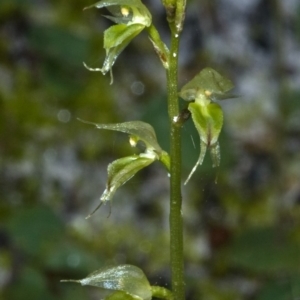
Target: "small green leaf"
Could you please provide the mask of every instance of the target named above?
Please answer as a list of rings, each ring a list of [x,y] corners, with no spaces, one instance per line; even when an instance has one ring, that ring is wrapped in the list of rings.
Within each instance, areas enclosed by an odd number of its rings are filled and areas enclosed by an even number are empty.
[[[196,102],[189,104],[188,109],[190,110],[194,124],[199,134],[200,138],[201,149],[200,154],[198,160],[192,170],[184,184],[188,184],[187,183],[199,165],[202,164],[207,148],[210,148],[214,167],[218,166],[220,162],[220,153],[218,139],[220,133],[222,128],[223,122],[223,115],[221,107],[216,103],[212,102],[206,105],[202,105],[196,101]]]
[[[152,126],[146,122],[138,121],[131,121],[122,123],[108,124],[99,124],[78,119],[84,123],[95,125],[99,129],[103,129],[117,131],[129,134],[131,136],[135,137],[135,141],[142,141],[145,145],[148,150],[152,150],[156,152],[159,156],[163,150],[162,150],[157,141],[156,135],[154,130]]]
[[[131,265],[122,265],[115,267],[105,267],[94,272],[89,275],[85,278],[80,280],[63,280],[60,282],[76,282],[82,285],[87,285],[99,287],[108,290],[121,291],[126,293],[134,297],[135,299],[150,300],[152,297],[151,287],[145,275],[142,270],[135,266]],[[111,299],[129,299],[127,298],[108,298]],[[117,297],[116,295],[113,297]]]
[[[180,97],[187,101],[191,101],[197,98],[201,95],[205,95],[211,98],[221,98],[226,99],[226,97],[227,93],[234,87],[231,81],[221,75],[216,71],[211,68],[205,68],[181,89],[180,94],[179,92]],[[227,97],[230,98],[230,96]]]

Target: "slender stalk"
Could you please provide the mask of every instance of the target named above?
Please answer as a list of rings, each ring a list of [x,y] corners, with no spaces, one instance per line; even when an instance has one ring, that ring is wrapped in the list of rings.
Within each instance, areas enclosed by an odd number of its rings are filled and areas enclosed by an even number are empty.
[[[179,39],[179,35],[176,30],[172,30],[169,64],[169,68],[167,72],[168,96],[168,110],[170,122],[170,156],[171,160],[170,177],[170,254],[171,264],[172,290],[174,295],[174,299],[179,300],[185,300],[184,277],[183,248],[183,225],[181,207],[182,207],[181,184],[181,126],[176,122],[176,118],[179,114],[177,81],[178,61]]]

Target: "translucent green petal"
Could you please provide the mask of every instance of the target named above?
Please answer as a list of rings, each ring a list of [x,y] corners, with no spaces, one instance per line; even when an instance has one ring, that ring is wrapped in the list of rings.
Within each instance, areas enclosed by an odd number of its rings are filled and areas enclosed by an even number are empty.
[[[129,294],[137,299],[150,300],[152,296],[151,288],[148,280],[142,270],[135,266],[131,265],[121,265],[114,267],[105,267],[98,270],[92,273],[85,278],[80,280],[63,280],[63,282],[76,282],[82,285],[87,285],[99,287],[108,290],[122,291]],[[109,299],[115,299],[114,297]]]
[[[106,8],[110,11],[109,12],[115,17],[111,17],[105,16],[108,18],[117,23],[123,23],[127,24],[128,22],[132,21],[133,17],[133,9],[127,6],[111,6]]]
[[[103,1],[96,2],[96,3],[84,8],[84,9],[88,9],[93,8],[95,7],[99,9],[104,7],[115,6],[116,6],[135,7],[139,9],[140,9],[141,12],[148,12],[148,10],[146,6],[139,0],[101,0]]]
[[[132,23],[138,23],[143,24],[148,27],[152,21],[152,17],[149,11],[145,5],[139,0],[103,0],[105,1],[100,1],[92,5],[85,8],[86,9],[94,8],[95,7],[99,9],[105,7],[107,7],[114,17],[120,18],[124,17],[123,23],[131,22]],[[113,6],[117,6],[117,8],[113,8]],[[117,23],[121,23],[119,19]],[[129,11],[126,10],[129,9]]]
[[[209,97],[218,97],[218,95],[223,96],[227,94],[233,87],[233,85],[231,81],[221,75],[216,71],[211,68],[205,68],[181,89],[180,94],[179,92],[180,97],[187,101],[191,101],[197,98],[200,94],[204,94]]]
[[[126,18],[121,17],[117,17],[106,15],[104,15],[102,16],[116,23],[121,24],[126,24],[130,21]]]

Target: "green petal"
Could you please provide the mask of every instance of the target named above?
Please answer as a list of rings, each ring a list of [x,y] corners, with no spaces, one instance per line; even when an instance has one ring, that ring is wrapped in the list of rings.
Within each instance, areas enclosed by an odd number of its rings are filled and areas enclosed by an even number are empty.
[[[101,205],[107,201],[112,200],[113,197],[118,188],[125,184],[129,180],[139,171],[149,165],[157,159],[157,157],[152,155],[143,154],[124,157],[116,160],[109,164],[107,169],[108,173],[108,177],[106,185],[106,188],[100,198],[100,204],[85,218],[87,219],[91,217],[101,206]]]
[[[221,107],[216,103],[210,103],[207,105],[201,105],[195,101],[194,103],[190,103],[188,109],[190,110],[194,124],[199,134],[201,150],[198,160],[192,170],[184,184],[187,183],[199,165],[202,164],[207,148],[211,149],[211,155],[213,162],[213,167],[219,166],[220,160],[220,153],[219,149],[218,138],[222,128],[223,122],[223,113]]]
[[[104,46],[106,49],[106,57],[102,67],[101,72],[105,75],[109,71],[110,71],[115,62],[117,58],[120,54],[133,38],[141,32],[144,27],[143,25],[136,24],[128,26],[123,24],[119,24],[111,27],[105,31],[104,38]],[[119,30],[125,26],[124,31],[119,32],[119,36],[117,35]],[[113,27],[121,26],[117,30]],[[108,48],[109,45],[112,45],[112,47]],[[115,36],[115,40],[111,37]],[[111,31],[109,30],[113,28],[114,30]]]
[[[76,282],[82,285],[87,285],[99,287],[108,290],[122,291],[129,294],[137,299],[150,300],[152,296],[151,287],[145,275],[142,270],[135,266],[131,265],[121,265],[114,267],[105,267],[98,270],[90,274],[86,278],[79,280],[63,280],[63,282]],[[114,297],[109,299],[115,299]]]
[[[221,75],[216,71],[211,68],[205,68],[181,89],[180,94],[179,92],[180,97],[187,101],[193,100],[199,97],[200,93],[210,97],[217,97],[220,95],[224,100],[224,95],[234,87],[231,81]]]
[[[105,191],[103,193],[100,199],[103,202],[111,200],[117,189],[124,184],[136,174],[137,172],[151,164],[155,159],[152,157],[145,157],[142,155],[136,156],[138,155],[132,155],[134,156],[124,157],[116,160],[108,165],[108,178]]]
[[[124,24],[119,24],[109,27],[104,33],[104,48],[109,51],[109,49],[120,45],[125,41],[131,40],[132,39],[144,29],[144,25],[138,24],[133,24],[129,26]],[[128,43],[127,41],[126,46]]]

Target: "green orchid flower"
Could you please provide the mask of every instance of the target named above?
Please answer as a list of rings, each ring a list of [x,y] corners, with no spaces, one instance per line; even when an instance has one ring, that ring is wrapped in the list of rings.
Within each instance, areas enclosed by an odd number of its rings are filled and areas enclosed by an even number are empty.
[[[117,131],[129,134],[129,142],[132,147],[136,147],[139,142],[143,143],[145,147],[145,151],[137,155],[132,155],[118,159],[109,164],[107,169],[108,177],[105,190],[100,198],[100,203],[92,213],[86,218],[88,218],[104,203],[111,200],[118,188],[124,184],[136,174],[137,172],[146,167],[155,161],[160,161],[166,168],[169,172],[170,166],[170,158],[167,152],[163,151],[158,143],[154,129],[150,124],[140,121],[133,121],[121,123],[109,124],[98,124],[81,120],[79,120],[85,123],[94,125],[99,129],[103,129]]]
[[[180,97],[187,101],[191,101],[188,106],[188,110],[190,111],[195,126],[199,134],[201,148],[199,157],[196,163],[185,182],[186,185],[199,165],[203,162],[207,148],[209,148],[214,168],[220,165],[220,149],[218,139],[220,133],[223,125],[223,113],[219,104],[212,101],[215,100],[221,100],[235,97],[227,93],[233,88],[232,82],[211,68],[205,68],[188,83],[182,88],[179,94]]]
[[[150,13],[140,0],[103,0],[85,8],[88,9],[96,7],[98,9],[106,7],[111,14],[111,16],[104,16],[117,24],[110,27],[104,33],[104,48],[106,51],[106,56],[102,68],[90,68],[84,62],[84,66],[91,71],[100,71],[105,75],[109,70],[111,75],[111,84],[113,81],[112,68],[118,56],[134,37],[138,35],[145,27],[149,27],[152,22],[152,17]]]

